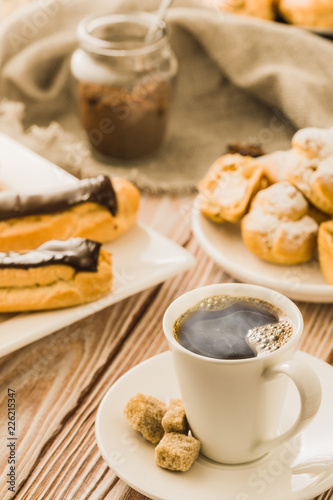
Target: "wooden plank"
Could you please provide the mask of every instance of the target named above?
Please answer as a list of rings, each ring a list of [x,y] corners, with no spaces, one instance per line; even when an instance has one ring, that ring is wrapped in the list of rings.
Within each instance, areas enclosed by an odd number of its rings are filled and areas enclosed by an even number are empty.
[[[191,234],[189,219],[190,199],[182,200],[165,198],[161,210],[158,198],[143,200],[139,218],[184,245],[197,257],[197,263],[193,269],[174,278],[159,286],[139,294],[51,335],[0,360],[0,407],[5,408],[8,383],[15,388],[18,398],[18,446],[19,460],[18,491],[16,499],[82,500],[86,499],[141,500],[145,498],[118,479],[101,457],[95,441],[94,424],[97,409],[102,398],[112,383],[130,368],[143,360],[167,349],[167,345],[162,334],[161,323],[165,309],[172,300],[189,289],[211,283],[232,281],[200,248]],[[305,335],[300,346],[302,350],[332,362],[333,312],[331,305],[299,303],[305,322]],[[0,456],[1,481],[0,498],[8,498],[4,484],[6,469],[6,457]],[[0,414],[0,428],[4,430],[5,420]],[[332,492],[321,496],[319,500],[328,500]]]

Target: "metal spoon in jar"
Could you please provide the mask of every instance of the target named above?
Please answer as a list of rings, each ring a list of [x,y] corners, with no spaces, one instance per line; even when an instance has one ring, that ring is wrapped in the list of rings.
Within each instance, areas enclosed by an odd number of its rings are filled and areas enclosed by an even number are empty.
[[[167,10],[171,4],[173,0],[162,0],[156,15],[156,18],[154,22],[149,28],[147,33],[145,37],[145,42],[148,43],[150,42],[158,29],[162,20],[163,20],[166,14]]]

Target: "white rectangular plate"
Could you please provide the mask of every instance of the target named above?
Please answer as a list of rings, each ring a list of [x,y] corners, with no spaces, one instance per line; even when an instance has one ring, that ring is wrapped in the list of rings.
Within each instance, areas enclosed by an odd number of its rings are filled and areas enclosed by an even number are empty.
[[[172,241],[141,224],[137,224],[121,237],[115,241],[103,246],[112,253],[114,282],[112,291],[103,298],[95,302],[80,306],[51,311],[15,314],[0,314],[0,357],[26,345],[132,295],[162,282],[178,273],[186,270],[194,264],[195,260],[194,256]],[[30,191],[53,187],[58,184],[72,184],[78,181],[73,176],[4,135],[0,134],[0,181],[9,189]]]

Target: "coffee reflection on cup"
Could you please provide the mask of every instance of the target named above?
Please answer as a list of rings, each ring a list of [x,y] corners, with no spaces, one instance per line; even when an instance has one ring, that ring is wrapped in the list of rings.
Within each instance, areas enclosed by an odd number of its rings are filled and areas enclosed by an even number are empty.
[[[185,409],[192,432],[202,443],[202,453],[209,458],[218,462],[233,464],[248,462],[258,459],[298,433],[310,422],[318,410],[321,402],[321,387],[317,376],[307,365],[293,358],[303,329],[303,321],[300,311],[292,301],[277,292],[258,286],[238,284],[217,284],[193,290],[176,299],[169,307],[164,316],[163,327],[172,355]],[[281,423],[283,419],[283,404],[288,390],[289,378],[299,391],[301,407],[298,417],[290,429],[281,434]]]

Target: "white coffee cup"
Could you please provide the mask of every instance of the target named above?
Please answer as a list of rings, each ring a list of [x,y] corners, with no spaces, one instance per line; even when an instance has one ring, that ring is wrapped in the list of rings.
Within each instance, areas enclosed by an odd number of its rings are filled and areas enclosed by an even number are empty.
[[[297,434],[309,423],[318,411],[321,401],[321,387],[318,377],[305,363],[293,359],[303,330],[303,319],[298,307],[288,298],[272,290],[253,285],[228,283],[212,285],[196,289],[182,295],[171,304],[165,313],[163,320],[163,329],[169,345],[186,413],[193,435],[201,441],[203,454],[210,459],[221,463],[232,464],[244,463],[258,459]],[[264,300],[283,311],[293,324],[294,333],[286,344],[264,356],[237,360],[209,358],[192,352],[180,345],[174,336],[173,329],[175,321],[187,310],[206,298],[223,294],[245,297],[252,297]],[[288,430],[280,433],[283,406],[290,378],[298,390],[301,404],[298,417]]]

